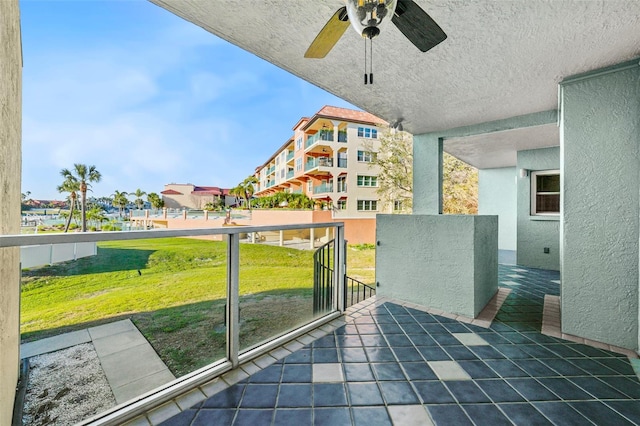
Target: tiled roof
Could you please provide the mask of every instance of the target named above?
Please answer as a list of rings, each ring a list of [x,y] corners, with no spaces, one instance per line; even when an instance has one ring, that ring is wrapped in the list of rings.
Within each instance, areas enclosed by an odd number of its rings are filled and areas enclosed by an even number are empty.
[[[195,186],[193,191],[191,193],[195,195],[228,195],[229,191],[229,189],[219,188],[220,187],[200,186]]]
[[[161,194],[166,195],[184,195],[180,192],[172,189],[168,189],[161,192]]]
[[[317,116],[324,116],[341,119],[348,121],[368,122],[382,124],[387,124],[384,120],[374,115],[367,112],[332,106],[326,105],[315,114]]]

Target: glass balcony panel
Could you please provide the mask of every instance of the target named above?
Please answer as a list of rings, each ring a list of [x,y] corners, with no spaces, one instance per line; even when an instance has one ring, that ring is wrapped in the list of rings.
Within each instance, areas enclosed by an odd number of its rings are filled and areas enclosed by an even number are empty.
[[[294,177],[294,171],[292,170],[287,172],[286,177],[288,179],[290,179]]]
[[[345,158],[338,158],[337,165],[338,167],[343,168],[347,168],[347,159]]]
[[[348,141],[347,138],[347,132],[345,131],[339,131],[338,134],[338,142],[345,143]]]
[[[240,262],[239,279],[240,297],[239,301],[240,313],[240,352],[242,353],[282,335],[326,314],[327,310],[314,309],[314,251],[308,250],[310,243],[310,229],[298,229],[294,230],[260,232],[253,236],[254,243],[240,244]],[[313,231],[316,238],[325,233],[317,229]]]
[[[74,424],[203,367],[226,358],[225,306],[227,298],[227,244],[224,235],[210,237],[219,241],[187,238],[168,238],[21,246],[22,277],[21,286],[21,355],[30,358],[31,371],[30,383],[35,383],[39,374],[47,376],[49,396],[33,395],[37,399],[25,405],[26,410],[35,409],[65,394],[74,399],[72,412],[77,417],[68,421]],[[97,393],[101,396],[96,400],[84,396]],[[124,367],[129,374],[121,374]]]
[[[322,184],[313,187],[313,193],[316,194],[333,192],[333,184]]]

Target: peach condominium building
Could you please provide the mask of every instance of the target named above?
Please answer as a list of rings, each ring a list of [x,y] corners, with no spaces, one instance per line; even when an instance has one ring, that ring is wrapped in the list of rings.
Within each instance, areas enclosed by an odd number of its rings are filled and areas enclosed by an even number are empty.
[[[386,121],[366,112],[330,106],[325,106],[310,118],[302,117],[293,128],[293,135],[261,166],[257,168],[255,175],[259,182],[256,186],[255,196],[265,196],[280,192],[303,193],[317,201],[326,209],[333,209],[334,218],[374,218],[376,213],[391,212],[393,206],[385,206],[378,192],[378,167],[371,164],[380,146],[381,126],[387,125]]]

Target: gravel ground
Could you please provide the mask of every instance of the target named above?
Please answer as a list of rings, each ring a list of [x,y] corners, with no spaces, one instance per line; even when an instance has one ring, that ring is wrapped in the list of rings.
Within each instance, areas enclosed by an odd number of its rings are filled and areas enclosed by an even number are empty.
[[[23,425],[70,425],[81,421],[93,415],[115,406],[116,402],[101,366],[95,350],[91,343],[79,345],[63,350],[30,358],[30,370],[23,410]]]

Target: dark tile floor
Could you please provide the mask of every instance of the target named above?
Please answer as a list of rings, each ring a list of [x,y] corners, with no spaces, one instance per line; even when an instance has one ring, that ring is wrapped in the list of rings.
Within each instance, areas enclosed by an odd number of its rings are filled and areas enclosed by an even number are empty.
[[[163,425],[338,425],[351,424],[371,426],[392,424],[483,425],[623,425],[640,424],[640,383],[628,359],[622,355],[540,334],[544,295],[559,293],[558,273],[547,271],[500,265],[500,285],[513,289],[489,330],[387,302],[278,362],[164,422]],[[339,380],[325,380],[321,373],[336,370]]]

